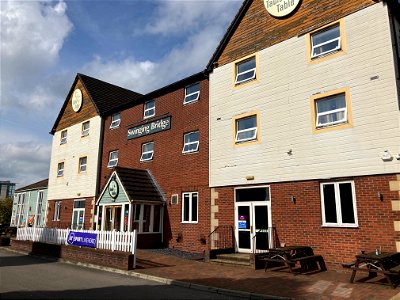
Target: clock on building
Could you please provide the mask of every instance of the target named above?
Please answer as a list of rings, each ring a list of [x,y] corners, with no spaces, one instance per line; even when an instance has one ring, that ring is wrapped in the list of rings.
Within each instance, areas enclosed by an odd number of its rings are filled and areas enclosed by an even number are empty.
[[[80,109],[82,105],[82,93],[80,89],[78,87],[74,92],[72,98],[72,107],[75,112],[78,112]]]
[[[114,179],[110,181],[108,189],[109,193],[110,196],[114,199],[118,196],[119,188],[118,184],[115,179]]]

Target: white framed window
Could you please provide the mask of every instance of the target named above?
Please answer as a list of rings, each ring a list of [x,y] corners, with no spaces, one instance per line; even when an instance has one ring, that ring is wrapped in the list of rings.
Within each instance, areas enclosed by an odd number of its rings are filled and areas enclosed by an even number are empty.
[[[253,57],[244,60],[237,63],[236,63],[235,67],[236,71],[235,81],[235,85],[238,85],[254,79],[256,78],[256,59],[254,55]]]
[[[79,160],[79,173],[86,172],[87,166],[87,158],[86,156],[84,157],[80,157]]]
[[[240,143],[257,139],[257,115],[252,115],[247,117],[241,118],[236,120],[236,128],[235,143]]]
[[[145,101],[144,108],[144,119],[149,118],[155,115],[155,100],[151,100],[146,102]]]
[[[311,59],[312,59],[324,56],[337,51],[341,50],[341,40],[340,23],[337,23],[332,26],[327,27],[315,32],[311,34]]]
[[[347,113],[346,98],[344,93],[339,94],[335,95],[318,99],[315,101],[316,121],[316,128],[330,126],[347,122]]]
[[[199,145],[199,132],[197,131],[193,131],[195,132],[192,132],[184,134],[184,144],[183,148],[182,153],[187,153],[194,152],[198,151]]]
[[[54,201],[54,210],[53,221],[60,221],[61,209],[61,203],[63,202],[59,201]]]
[[[84,228],[84,224],[85,204],[85,200],[83,199],[76,199],[78,200],[74,200],[73,212],[72,219],[72,229],[79,230],[83,229]]]
[[[82,130],[81,135],[82,137],[87,136],[89,135],[90,123],[90,121],[85,121],[87,122],[82,123]]]
[[[183,103],[185,104],[197,101],[199,99],[200,91],[200,83],[196,83],[185,87],[185,97]]]
[[[38,195],[36,210],[35,222],[35,226],[38,226],[42,225],[41,222],[43,206],[43,198],[44,192],[39,190]]]
[[[63,130],[62,132],[61,130],[60,145],[68,143],[67,142],[67,130]]]
[[[25,193],[20,193],[18,196],[17,210],[16,213],[16,226],[19,227],[23,226],[25,221],[26,221],[24,216],[25,212]]]
[[[182,223],[198,223],[198,192],[186,192],[182,194]]]
[[[141,156],[140,161],[148,161],[153,159],[154,149],[154,142],[150,142],[142,145],[142,152]]]
[[[64,172],[64,162],[60,162],[59,164],[58,162],[57,177],[62,177]]]
[[[114,113],[112,116],[111,124],[110,125],[110,129],[119,127],[121,120],[121,118],[120,113]]]
[[[138,233],[161,233],[162,215],[162,206],[156,205],[139,204],[135,204],[135,208],[134,217],[135,228],[137,229]]]
[[[320,183],[322,215],[322,226],[345,227],[357,227],[358,225],[356,205],[355,189],[353,181],[343,181],[339,182]]]
[[[118,150],[114,150],[116,151],[111,151],[109,155],[109,161],[107,167],[110,168],[117,166],[118,162]]]

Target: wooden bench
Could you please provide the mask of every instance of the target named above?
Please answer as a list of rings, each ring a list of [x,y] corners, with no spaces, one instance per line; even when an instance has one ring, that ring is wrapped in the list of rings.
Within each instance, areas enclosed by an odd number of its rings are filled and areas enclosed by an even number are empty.
[[[309,255],[311,256],[306,256],[297,258],[293,258],[289,261],[294,263],[299,262],[300,262],[302,268],[308,270],[306,269],[311,269],[315,267],[317,262],[321,271],[325,271],[327,270],[326,265],[322,256],[320,255]]]
[[[389,272],[396,274],[396,275],[400,275],[400,265],[397,266],[389,269]]]
[[[356,262],[357,261],[352,261],[354,262],[342,263],[342,267],[345,268],[351,268],[355,266]]]
[[[287,261],[283,259],[271,258],[265,257],[261,259],[264,261],[265,261],[265,266],[264,271],[266,271],[268,267],[268,263],[271,262],[284,264],[288,265],[291,271],[291,266],[294,265],[294,264]]]

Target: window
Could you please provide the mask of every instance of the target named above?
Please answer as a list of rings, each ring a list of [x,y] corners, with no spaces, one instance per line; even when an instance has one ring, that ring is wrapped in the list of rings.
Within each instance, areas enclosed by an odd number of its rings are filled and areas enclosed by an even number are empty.
[[[134,210],[135,208],[134,219],[135,227],[139,233],[158,233],[162,231],[160,227],[162,215],[161,213],[162,207],[157,205],[136,204]]]
[[[200,85],[199,83],[195,83],[195,84],[188,86],[185,89],[185,93],[184,104],[190,103],[198,100],[199,99],[200,91]]]
[[[89,135],[90,123],[90,121],[87,121],[83,123],[82,126],[82,131],[81,135],[82,137],[87,136]]]
[[[190,192],[186,193],[182,193],[182,223],[197,223],[198,221],[198,193],[196,192]]]
[[[73,214],[72,217],[72,229],[79,229],[77,230],[83,229],[84,225],[85,202],[85,200],[77,199],[79,200],[74,200]]]
[[[60,144],[61,145],[67,143],[67,130],[63,130],[61,133]]]
[[[25,211],[24,207],[25,203],[25,193],[22,193],[18,195],[17,209],[16,218],[16,226],[18,227],[23,226],[25,221],[24,218]]]
[[[86,172],[87,166],[87,157],[83,157],[79,158],[79,171],[80,173],[85,172]]]
[[[58,166],[57,177],[59,177],[63,176],[64,168],[64,162],[60,162],[59,164],[58,162]]]
[[[236,120],[236,130],[235,143],[240,143],[248,141],[256,140],[257,138],[257,115],[252,115],[250,116],[237,119]]]
[[[111,123],[110,128],[115,128],[119,127],[121,120],[120,113],[116,113],[112,115],[112,119]]]
[[[321,183],[321,198],[322,216],[323,226],[333,226],[354,227],[358,226],[356,207],[354,183],[353,181],[342,181],[344,182]]]
[[[61,201],[55,201],[54,206],[54,210],[53,221],[58,221],[60,220],[61,210]]]
[[[238,85],[254,79],[256,78],[256,60],[255,56],[254,56],[250,58],[239,62],[235,64],[235,70],[236,68],[235,77],[235,85]]]
[[[151,160],[153,159],[154,149],[154,142],[150,142],[142,145],[142,154],[140,160],[141,161],[146,161]]]
[[[118,150],[110,152],[109,157],[109,161],[107,167],[110,168],[117,166],[118,162]]]
[[[324,94],[320,94],[314,95],[311,99],[312,110],[313,116],[313,131],[315,132],[319,131],[330,130],[333,128],[344,128],[351,127],[351,113],[349,95],[349,88],[343,89]]]
[[[150,101],[145,102],[144,107],[144,118],[148,118],[154,116],[155,114],[155,102],[154,100],[150,100]]]
[[[193,132],[187,133],[184,135],[184,146],[182,152],[185,153],[195,152],[198,151],[199,145],[199,132],[197,131]]]
[[[42,211],[43,207],[43,196],[44,192],[42,191],[40,191],[38,192],[37,207],[35,221],[35,225],[37,226],[41,226]]]
[[[340,27],[339,23],[332,26],[324,28],[311,34],[311,57],[312,59],[330,54],[341,49],[341,40]]]

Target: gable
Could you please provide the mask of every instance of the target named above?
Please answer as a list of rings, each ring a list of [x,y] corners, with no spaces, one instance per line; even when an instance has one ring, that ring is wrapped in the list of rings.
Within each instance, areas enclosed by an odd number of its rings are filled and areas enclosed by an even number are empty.
[[[63,111],[62,110],[61,116],[58,121],[58,124],[56,124],[55,131],[59,131],[74,125],[82,122],[98,115],[96,108],[91,99],[86,89],[79,78],[72,87],[70,92],[68,96],[69,97]],[[72,100],[74,92],[78,87],[82,93],[82,104],[80,109],[76,113],[73,109],[72,104]]]
[[[251,2],[250,6],[243,5],[241,9],[247,10],[244,15],[239,13],[236,18],[243,18],[240,20],[234,20],[226,35],[216,51],[209,65],[216,63],[220,66],[229,63],[296,36],[301,35],[353,13],[366,7],[377,3],[371,0],[359,0],[355,1],[341,0],[328,0],[324,1],[316,0],[303,0],[297,9],[291,14],[283,18],[276,18],[267,13],[263,0],[248,0]]]

